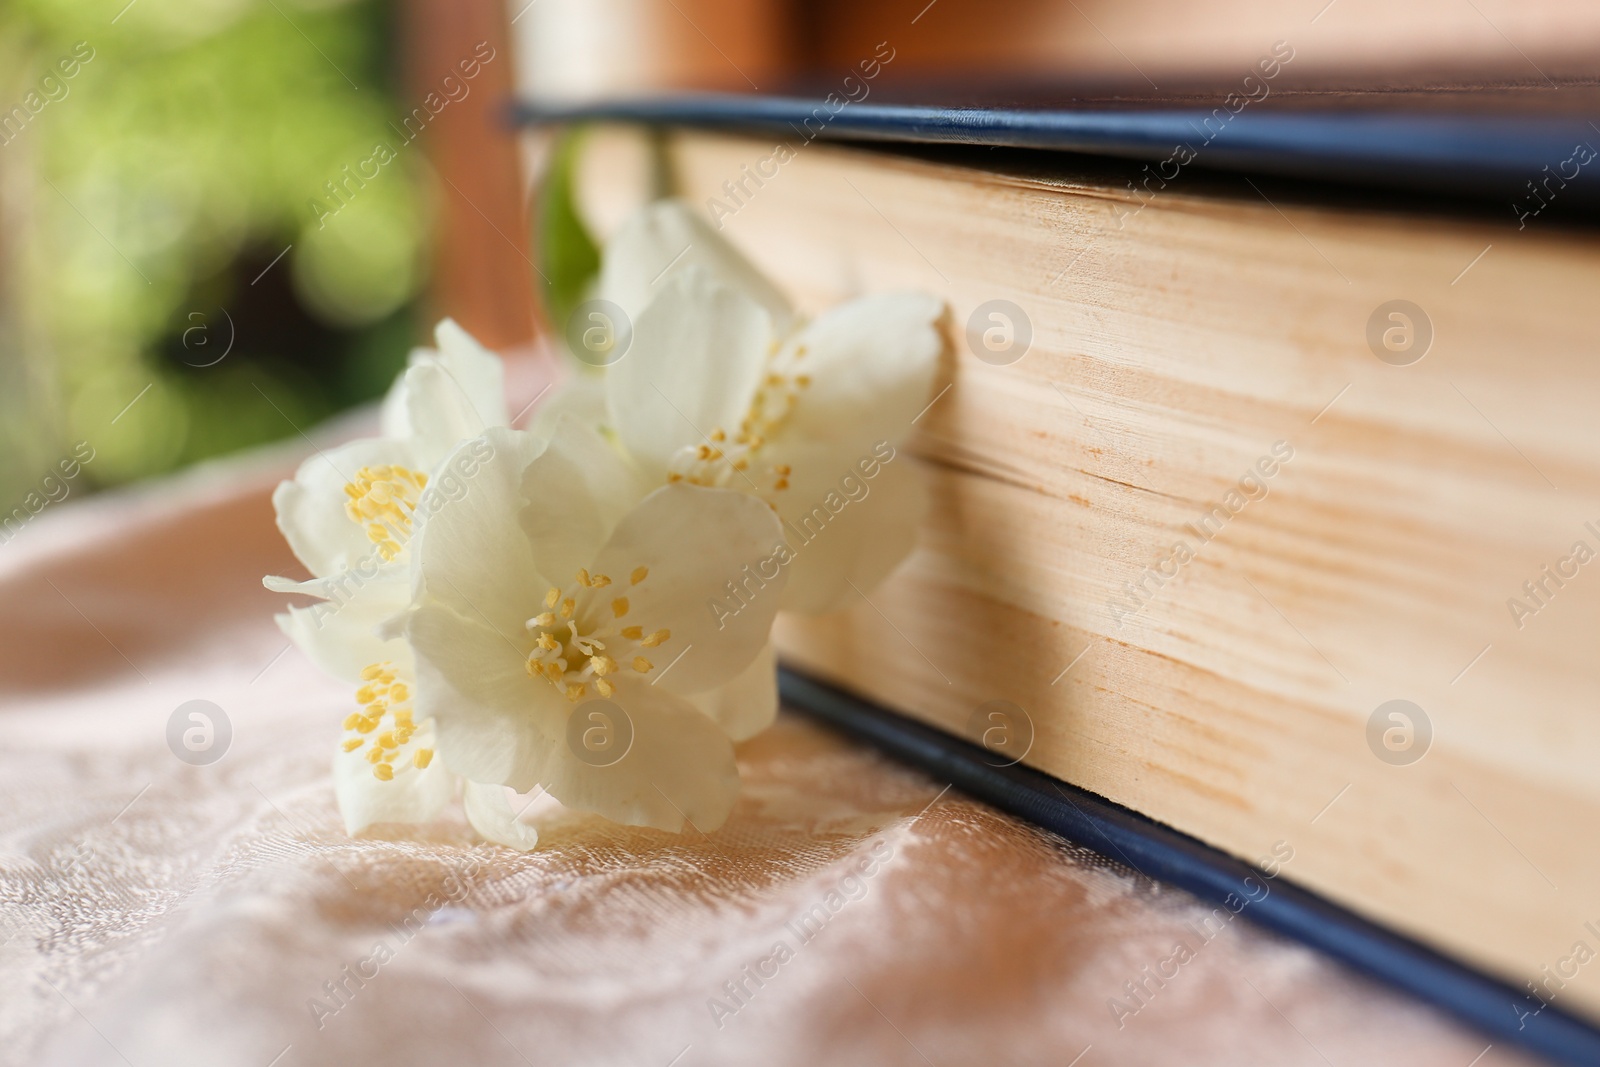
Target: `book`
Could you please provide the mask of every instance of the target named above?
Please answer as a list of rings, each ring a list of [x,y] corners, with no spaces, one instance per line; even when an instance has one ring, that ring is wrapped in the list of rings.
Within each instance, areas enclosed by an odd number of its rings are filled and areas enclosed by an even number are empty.
[[[1064,151],[1146,161],[1127,185],[1151,195],[1196,168],[1224,169],[1503,201],[1521,218],[1539,213],[1553,202],[1592,204],[1600,195],[1593,168],[1600,131],[1589,116],[1600,112],[1600,93],[1591,77],[1530,84],[1527,79],[1413,75],[1368,85],[1357,79],[1307,76],[1292,45],[1281,39],[1232,81],[1195,80],[1158,91],[1137,85],[1056,81],[954,85],[893,83],[889,75],[897,54],[887,43],[850,73],[805,95],[701,92],[566,102],[524,99],[515,110],[527,123],[626,121],[763,132],[804,145],[820,140],[970,145]],[[763,179],[738,173],[709,205],[714,217],[732,211]]]
[[[1600,457],[1596,453],[1600,368],[1589,305],[1600,284],[1600,238],[1577,216],[1481,200],[1374,194],[1192,168],[1158,186],[1141,181],[1145,163],[979,150],[889,151],[677,129],[664,142],[674,187],[810,312],[865,292],[917,287],[947,300],[948,360],[907,449],[926,470],[932,498],[913,557],[868,599],[837,615],[780,621],[779,652],[791,667],[933,725],[1143,813],[1528,991],[1508,1012],[1537,1013],[1550,1003],[1600,1019],[1600,859],[1585,841],[1599,814]],[[594,135],[578,170],[585,213],[602,232],[623,216],[640,183],[622,175],[648,155],[630,133]],[[1535,203],[1548,208],[1563,191],[1552,181]]]

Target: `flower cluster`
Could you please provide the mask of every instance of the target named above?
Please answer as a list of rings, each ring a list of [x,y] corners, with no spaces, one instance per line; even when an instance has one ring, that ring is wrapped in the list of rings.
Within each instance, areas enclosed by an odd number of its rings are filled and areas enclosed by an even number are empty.
[[[435,350],[418,350],[382,405],[380,435],[313,456],[273,495],[279,526],[311,579],[265,578],[268,588],[315,599],[278,617],[283,630],[322,668],[351,684],[353,700],[333,762],[339,805],[350,834],[376,823],[429,821],[460,791],[470,823],[489,841],[531,849],[537,834],[513,814],[507,792],[542,789],[564,804],[631,825],[710,831],[724,822],[739,791],[733,745],[768,727],[778,710],[771,628],[777,610],[831,612],[881,581],[910,551],[923,493],[911,464],[888,462],[928,398],[940,349],[940,302],[915,293],[865,297],[803,322],[775,287],[681,203],[657,202],[630,220],[607,248],[598,289],[633,320],[626,355],[598,374],[571,377],[522,431],[509,427],[500,361],[449,319],[438,326]]]

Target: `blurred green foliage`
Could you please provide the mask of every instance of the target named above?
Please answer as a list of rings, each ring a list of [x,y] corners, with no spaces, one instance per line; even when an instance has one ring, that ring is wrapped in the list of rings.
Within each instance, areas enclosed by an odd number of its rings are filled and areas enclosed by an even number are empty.
[[[538,233],[540,244],[541,274],[545,282],[545,306],[552,323],[565,324],[575,308],[584,299],[600,268],[600,251],[578,213],[573,188],[575,164],[583,135],[581,127],[563,132],[555,143],[541,188]]]
[[[393,86],[391,9],[372,0],[10,0],[0,13],[0,404],[0,509],[5,509],[79,439],[97,453],[84,476],[100,485],[130,480],[305,429],[328,413],[382,393],[414,339],[411,306],[424,280],[430,217],[428,172],[419,147],[408,147],[319,224],[313,200],[329,203],[328,183],[370,155],[376,142],[402,143],[389,125],[402,111]]]

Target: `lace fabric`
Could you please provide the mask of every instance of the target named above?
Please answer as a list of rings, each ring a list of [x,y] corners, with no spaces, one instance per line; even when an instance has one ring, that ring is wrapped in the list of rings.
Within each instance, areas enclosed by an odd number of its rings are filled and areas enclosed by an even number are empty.
[[[0,923],[0,1063],[178,1065],[436,1064],[1040,1064],[1504,1064],[1523,1061],[1472,1033],[1301,948],[1264,933],[976,802],[792,716],[739,750],[744,794],[728,826],[709,836],[623,828],[533,797],[522,815],[541,829],[540,849],[525,855],[478,842],[457,810],[433,826],[346,837],[333,802],[329,759],[352,694],[317,673],[270,623],[281,599],[259,587],[262,573],[299,573],[274,529],[268,497],[283,458],[256,457],[134,493],[59,507],[0,549]],[[205,766],[183,761],[167,740],[173,710],[195,698],[214,702],[232,729],[224,756]]]

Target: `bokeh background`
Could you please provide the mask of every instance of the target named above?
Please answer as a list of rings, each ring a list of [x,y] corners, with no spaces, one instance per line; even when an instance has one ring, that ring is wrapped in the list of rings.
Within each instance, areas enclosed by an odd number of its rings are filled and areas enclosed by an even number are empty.
[[[0,511],[9,512],[82,440],[94,450],[72,493],[130,482],[303,431],[331,414],[377,397],[434,317],[447,312],[500,349],[533,344],[545,305],[559,308],[593,262],[560,196],[538,200],[532,182],[556,153],[541,135],[512,138],[498,108],[513,94],[568,99],[679,88],[775,91],[848,68],[884,40],[897,50],[883,88],[974,79],[1097,79],[1155,83],[1240,70],[1287,28],[1317,17],[1318,34],[1298,44],[1297,75],[1359,70],[1374,78],[1456,66],[1532,79],[1587,64],[1587,43],[1600,38],[1600,7],[1575,0],[1419,0],[1403,5],[1367,0],[1061,0],[815,0],[131,0],[9,0],[0,10]],[[373,163],[376,146],[388,145],[393,158]]]
[[[0,13],[0,100],[9,113],[0,154],[0,194],[3,198],[4,305],[0,305],[3,500],[20,496],[78,440],[89,441],[96,455],[83,474],[94,485],[118,484],[272,439],[381,392],[414,335],[433,213],[425,165],[414,153],[354,195],[332,224],[319,225],[309,201],[329,199],[321,187],[386,136],[397,111],[396,24],[392,6],[372,1],[284,6],[225,0],[139,0],[112,23],[105,4],[84,0],[24,0]],[[29,93],[47,102],[32,114]]]
[[[431,158],[451,145],[449,126],[473,131],[489,150],[469,153],[476,171],[497,166],[504,195],[488,195],[481,178],[457,179],[456,191],[505,215],[504,203],[519,205],[508,141],[487,117],[489,102],[509,96],[512,73],[502,38],[472,23],[473,4],[454,14],[370,0],[19,0],[0,9],[0,506],[20,502],[82,440],[94,451],[71,490],[123,484],[288,435],[381,394],[430,319],[429,280],[439,273],[437,243],[450,173]],[[526,322],[532,264],[512,281],[510,305]],[[503,346],[526,340],[531,327],[507,329],[490,320],[487,340]],[[514,260],[527,255],[516,211],[500,226],[518,234]],[[448,33],[430,32],[429,19],[452,20]],[[478,18],[500,14],[495,5],[476,5]],[[471,34],[495,42],[475,54]]]

